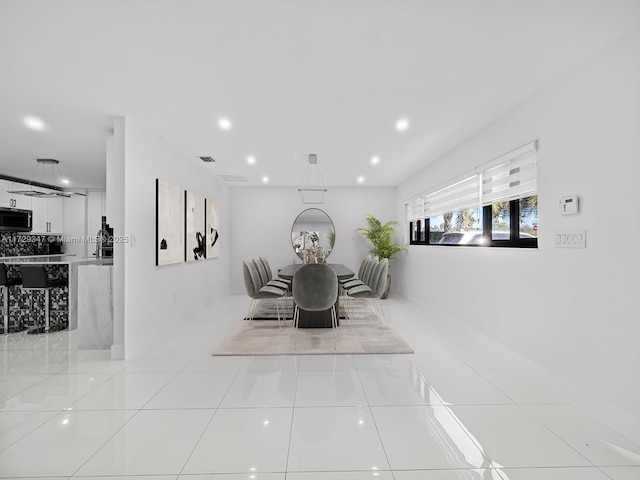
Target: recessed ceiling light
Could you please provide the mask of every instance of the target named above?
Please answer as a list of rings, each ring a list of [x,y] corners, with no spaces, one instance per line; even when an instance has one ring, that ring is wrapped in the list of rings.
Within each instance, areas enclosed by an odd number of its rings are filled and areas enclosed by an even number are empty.
[[[365,179],[363,179],[365,178],[361,176],[357,178],[357,182],[359,183],[363,183]]]
[[[256,162],[256,160],[254,156],[250,155],[247,158],[247,163],[250,165],[254,165]]]
[[[218,126],[223,130],[230,130],[231,126],[231,122],[228,118],[224,117],[221,117],[218,122]]]
[[[46,126],[44,122],[40,119],[36,117],[32,116],[28,116],[23,118],[23,123],[27,128],[38,131],[46,130]]]
[[[268,183],[269,182],[269,178],[267,176],[263,176],[262,178],[262,182],[264,183]]]
[[[409,120],[405,118],[400,118],[396,123],[396,130],[399,131],[404,131],[408,129],[409,125]]]
[[[70,180],[68,179],[63,178],[62,180],[61,178],[61,182],[64,184],[69,184],[70,182]]]
[[[380,163],[380,157],[378,156],[373,156],[371,159],[371,164],[376,165]]]

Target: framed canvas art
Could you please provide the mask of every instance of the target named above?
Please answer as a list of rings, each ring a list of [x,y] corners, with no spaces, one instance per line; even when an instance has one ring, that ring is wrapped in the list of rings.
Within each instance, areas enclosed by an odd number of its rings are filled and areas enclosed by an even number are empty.
[[[216,258],[220,256],[220,219],[219,210],[216,204],[211,199],[206,199],[206,215],[205,219],[206,227],[206,258]]]
[[[205,198],[201,195],[187,191],[185,192],[186,212],[185,237],[186,239],[185,253],[187,262],[204,259],[206,254],[205,239]]]
[[[185,216],[184,190],[161,179],[156,179],[156,264],[158,266],[184,262],[184,226]]]

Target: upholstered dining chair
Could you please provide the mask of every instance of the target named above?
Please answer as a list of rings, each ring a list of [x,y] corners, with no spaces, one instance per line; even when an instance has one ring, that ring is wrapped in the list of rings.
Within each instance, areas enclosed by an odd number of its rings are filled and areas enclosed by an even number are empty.
[[[288,290],[290,284],[283,281],[278,280],[274,280],[267,270],[263,262],[258,258],[252,258],[251,261],[258,272],[263,287],[264,286],[270,286],[282,289],[283,290]]]
[[[370,277],[378,261],[378,258],[370,255],[366,258],[362,262],[360,267],[356,278],[352,278],[342,282],[342,287],[347,290],[356,286],[363,285],[369,285]]]
[[[289,307],[293,310],[293,306],[288,305],[290,298],[290,290],[291,282],[279,278],[275,279],[267,262],[262,260],[262,257],[257,257],[252,259],[254,265],[260,276],[262,282],[262,286],[269,286],[278,288],[284,291],[285,306],[287,307],[286,312],[288,312]],[[283,314],[286,319],[287,313]]]
[[[297,343],[297,333],[300,311],[301,309],[307,311],[325,311],[331,309],[332,326],[334,341],[334,349],[337,348],[337,313],[335,309],[335,305],[338,293],[338,280],[335,272],[328,264],[306,264],[297,270],[293,276],[292,289],[293,299],[295,304],[293,325],[294,329],[294,351]]]
[[[380,302],[380,298],[385,290],[388,272],[388,259],[384,258],[378,262],[370,277],[369,285],[359,285],[347,290],[346,294],[350,301],[351,305],[349,317],[350,328],[352,324],[353,315],[355,308],[355,301],[359,299],[364,299],[368,301],[372,307],[374,311],[386,328],[387,324]]]
[[[291,287],[291,280],[282,278],[278,276],[274,276],[271,268],[269,263],[266,258],[260,256],[258,258],[263,264],[268,275],[269,281],[273,280],[287,284],[289,291]]]
[[[243,260],[243,274],[246,293],[251,298],[251,302],[249,308],[246,319],[252,322],[256,311],[261,304],[263,300],[272,299],[275,301],[279,327],[281,327],[282,319],[281,320],[279,301],[285,294],[284,290],[271,286],[263,285],[259,274],[253,264],[250,260]],[[246,327],[247,323],[243,323],[243,331]]]

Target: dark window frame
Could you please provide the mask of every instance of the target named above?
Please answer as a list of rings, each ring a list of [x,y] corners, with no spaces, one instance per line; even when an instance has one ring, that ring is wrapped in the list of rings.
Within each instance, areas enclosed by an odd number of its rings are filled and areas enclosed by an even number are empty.
[[[519,248],[538,248],[538,238],[520,238],[520,199],[509,200],[510,212],[510,239],[498,240],[492,239],[492,205],[483,206],[483,220],[482,225],[483,235],[487,240],[485,244],[481,245],[466,245],[430,243],[430,219],[428,218],[417,220],[416,239],[413,238],[413,227],[416,220],[409,222],[409,231],[410,245],[432,245],[444,247],[496,247]],[[423,229],[425,232],[424,241],[420,241],[420,234]]]

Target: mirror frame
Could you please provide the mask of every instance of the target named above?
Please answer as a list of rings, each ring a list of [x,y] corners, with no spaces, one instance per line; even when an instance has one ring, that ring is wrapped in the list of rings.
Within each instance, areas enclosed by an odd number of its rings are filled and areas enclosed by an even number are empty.
[[[302,230],[295,229],[295,225],[303,214],[310,211],[316,211],[320,212],[325,215],[328,220],[327,224],[330,223],[330,230],[334,232],[334,240],[330,250],[325,250],[325,258],[329,256],[334,248],[335,242],[335,225],[332,219],[324,210],[317,208],[312,207],[304,210],[299,213],[294,220],[291,229],[291,233],[290,235],[292,248],[294,252],[300,259],[304,259],[304,255],[303,251],[297,252],[294,243],[293,233]]]

